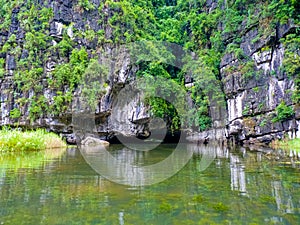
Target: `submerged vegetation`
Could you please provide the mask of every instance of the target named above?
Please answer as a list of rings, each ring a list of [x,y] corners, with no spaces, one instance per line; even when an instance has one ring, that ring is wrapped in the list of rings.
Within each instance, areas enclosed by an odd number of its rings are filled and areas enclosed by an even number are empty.
[[[8,129],[4,129],[0,130],[0,152],[17,152],[21,151],[23,152],[36,151],[40,151],[50,149],[65,148],[66,144],[59,136],[53,133],[47,133],[44,129],[40,129],[33,131],[24,131]]]

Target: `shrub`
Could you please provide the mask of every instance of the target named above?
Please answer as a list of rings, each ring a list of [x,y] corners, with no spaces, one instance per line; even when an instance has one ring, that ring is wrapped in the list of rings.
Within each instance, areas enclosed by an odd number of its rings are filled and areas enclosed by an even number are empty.
[[[287,106],[283,100],[276,108],[276,117],[272,119],[272,121],[273,123],[278,122],[282,122],[290,118],[294,115],[294,111],[292,106]]]

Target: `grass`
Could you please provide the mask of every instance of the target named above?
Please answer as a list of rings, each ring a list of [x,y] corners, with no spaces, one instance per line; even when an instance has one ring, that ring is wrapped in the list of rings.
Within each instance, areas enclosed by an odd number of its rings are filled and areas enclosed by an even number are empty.
[[[297,139],[288,139],[280,140],[276,140],[272,142],[271,147],[275,148],[276,149],[290,150],[294,150],[298,152],[300,152],[300,138],[295,138]]]
[[[65,148],[66,146],[65,142],[56,134],[47,132],[43,129],[39,129],[34,131],[23,131],[15,130],[7,128],[3,128],[0,132],[0,152],[28,151],[38,151],[50,149],[61,148]]]

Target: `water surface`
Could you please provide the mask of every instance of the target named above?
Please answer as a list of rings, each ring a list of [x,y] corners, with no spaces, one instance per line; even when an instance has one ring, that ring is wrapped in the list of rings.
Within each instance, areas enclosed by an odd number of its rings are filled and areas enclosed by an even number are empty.
[[[21,156],[13,156],[14,160],[7,160],[7,156],[0,156],[0,224],[122,224],[171,224],[299,224],[300,218],[300,171],[299,156],[291,155],[284,158],[280,152],[275,156],[266,152],[246,151],[242,149],[232,151],[216,146],[205,146],[190,145],[186,146],[194,151],[194,155],[185,167],[179,172],[170,178],[160,183],[144,187],[132,187],[113,183],[95,172],[86,162],[78,149],[69,149],[60,156],[53,159],[42,159],[39,153],[36,158],[42,162],[30,164],[26,163],[14,165],[25,158]],[[164,145],[157,149],[149,152],[137,152],[126,149],[120,145],[113,145],[110,150],[113,156],[138,165],[148,165],[161,161],[172,153],[174,145]],[[216,156],[212,163],[204,170],[200,159],[207,153]],[[35,160],[33,152],[29,159]]]

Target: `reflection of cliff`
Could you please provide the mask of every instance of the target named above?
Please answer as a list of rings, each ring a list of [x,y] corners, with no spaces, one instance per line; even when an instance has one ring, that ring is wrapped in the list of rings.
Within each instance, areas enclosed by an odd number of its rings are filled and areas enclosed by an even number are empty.
[[[188,146],[193,149],[194,154],[198,154],[201,155],[201,159],[199,163],[198,170],[205,172],[204,170],[211,164],[216,167],[220,166],[220,159],[229,159],[229,164],[231,184],[231,190],[235,191],[239,191],[240,193],[245,194],[246,192],[246,181],[245,166],[240,156],[235,153],[230,152],[228,148],[217,145],[203,145],[189,144]]]
[[[230,162],[231,180],[231,190],[238,191],[243,194],[246,194],[246,182],[245,167],[240,161],[239,157],[235,155],[230,154]]]
[[[298,169],[290,167],[279,167],[279,163],[274,163],[269,160],[260,152],[247,152],[243,150],[230,151],[226,148],[211,146],[187,145],[186,147],[194,152],[194,156],[184,168],[175,175],[161,183],[146,187],[128,187],[111,182],[93,171],[76,149],[68,149],[66,154],[62,155],[61,159],[50,163],[46,162],[44,167],[14,171],[7,169],[0,169],[0,221],[9,221],[8,224],[19,224],[13,221],[23,221],[25,214],[27,224],[73,224],[69,221],[80,221],[79,224],[107,221],[111,224],[126,224],[131,217],[133,225],[140,216],[142,225],[146,214],[150,224],[160,224],[151,221],[158,216],[158,210],[164,210],[163,215],[169,215],[175,220],[189,216],[198,222],[205,215],[210,218],[218,214],[211,206],[222,206],[217,203],[221,202],[228,207],[228,220],[244,220],[252,222],[252,215],[258,224],[278,223],[283,224],[295,224],[299,216],[300,198]],[[160,152],[143,152],[131,151],[118,144],[117,148],[112,145],[110,154],[122,162],[130,162],[135,165],[158,162],[170,155],[172,149],[162,148]],[[210,158],[215,157],[204,171],[201,165],[201,160]],[[107,164],[107,169],[116,170],[115,165]],[[167,224],[177,224],[172,222]]]
[[[300,205],[300,199],[294,196],[292,191],[289,189],[284,180],[290,175],[283,172],[283,175],[279,174],[273,170],[274,166],[278,166],[278,164],[284,162],[288,165],[296,170],[295,173],[297,173],[298,164],[294,162],[299,160],[300,158],[292,152],[284,152],[280,151],[275,154],[276,162],[274,162],[265,154],[269,151],[263,152],[248,152],[243,148],[239,149],[235,151],[231,151],[227,148],[219,145],[204,145],[188,144],[189,148],[193,149],[194,155],[200,155],[201,157],[197,164],[197,170],[205,174],[205,170],[202,169],[201,164],[205,163],[200,161],[208,158],[212,159],[210,167],[222,168],[225,170],[230,170],[228,179],[230,179],[230,189],[237,192],[241,195],[251,199],[255,199],[264,203],[274,204],[280,213],[296,213],[296,205]],[[280,218],[274,217],[269,220],[275,221],[280,220]],[[295,179],[295,185],[299,184],[300,179]],[[224,159],[226,159],[226,167],[222,166],[222,162],[224,165]]]
[[[285,187],[283,180],[288,179],[288,177],[283,177],[272,170],[274,165],[273,166],[269,165],[270,168],[265,168],[266,164],[271,164],[270,159],[267,159],[262,152],[248,153],[244,152],[243,154],[230,154],[231,187],[232,190],[237,191],[251,199],[257,199],[263,203],[274,204],[276,203],[277,210],[281,213],[295,213],[295,205],[299,205],[299,199],[294,198],[292,193],[289,188]],[[274,217],[269,220],[278,222],[281,219],[278,217]],[[270,175],[270,178],[265,177]],[[287,173],[286,176],[290,176]],[[275,164],[275,166],[279,164]]]
[[[29,167],[30,161],[27,162],[25,167],[16,170],[12,167],[4,167],[0,164],[0,202],[8,200],[7,193],[13,193],[18,196],[19,199],[24,199],[24,202],[29,203],[32,205],[43,205],[49,202],[51,198],[61,202],[74,200],[82,196],[95,196],[110,190],[116,194],[120,194],[123,186],[113,185],[113,184],[97,174],[86,164],[79,151],[75,149],[67,149],[67,152],[59,158],[48,160],[46,158],[38,164],[40,165],[33,164]],[[107,201],[105,196],[103,193],[103,204]],[[20,159],[21,161],[25,161],[27,159]]]
[[[275,198],[277,209],[279,212],[284,213],[294,213],[295,211],[294,205],[293,201],[297,200],[293,198],[283,186],[282,181],[274,181],[271,183],[272,189],[272,196],[276,197]],[[296,202],[295,202],[296,204],[298,203]]]
[[[177,173],[179,171],[188,163],[192,156],[192,151],[185,145],[178,144],[178,146],[172,146],[171,152],[169,155],[163,154],[164,157],[161,157],[150,164],[145,164],[146,160],[146,154],[151,155],[153,152],[138,151],[129,149],[125,147],[119,150],[114,156],[101,145],[93,147],[82,146],[80,150],[85,160],[95,171],[111,181],[121,184],[133,186],[139,186],[152,185],[166,180]],[[164,146],[157,150],[151,150],[154,151],[163,151],[168,149],[168,146]]]

